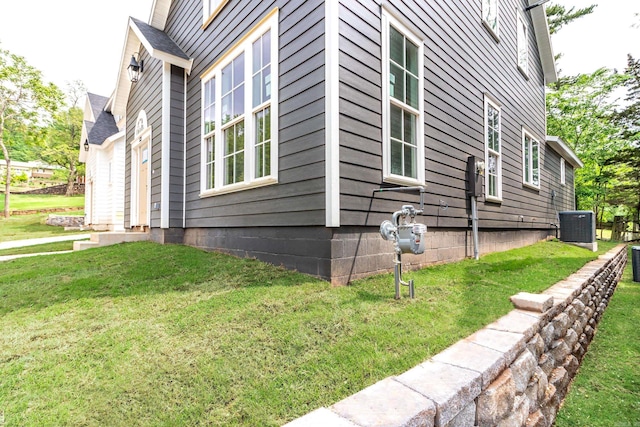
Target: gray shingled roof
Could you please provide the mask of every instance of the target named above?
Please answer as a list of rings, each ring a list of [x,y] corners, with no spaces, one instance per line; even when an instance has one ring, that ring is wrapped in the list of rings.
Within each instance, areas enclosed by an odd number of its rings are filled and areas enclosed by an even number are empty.
[[[93,118],[97,118],[104,109],[109,99],[110,98],[88,92],[87,95],[89,103],[93,113]]]
[[[105,140],[119,132],[115,119],[111,113],[104,111],[104,109],[109,99],[109,98],[94,94],[90,93],[87,94],[90,106],[96,119],[95,122],[86,121],[84,122],[87,133],[87,139],[90,144],[97,145],[101,145]]]
[[[191,59],[182,50],[166,33],[147,24],[135,18],[131,17],[132,21],[140,31],[144,37],[154,49],[170,54],[176,57],[187,60]]]

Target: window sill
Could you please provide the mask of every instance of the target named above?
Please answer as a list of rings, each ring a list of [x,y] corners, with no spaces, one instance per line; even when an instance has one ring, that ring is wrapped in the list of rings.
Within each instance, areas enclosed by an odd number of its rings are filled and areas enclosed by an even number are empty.
[[[528,72],[519,65],[517,65],[517,67],[519,71],[523,76],[526,80],[529,80],[529,77]]]
[[[500,41],[499,35],[498,35],[497,31],[493,30],[489,24],[483,18],[482,23],[484,27],[490,34],[494,39],[495,41],[499,43]]]
[[[273,177],[260,178],[261,179],[246,183],[245,182],[241,183],[233,184],[217,189],[211,189],[202,191],[199,196],[201,198],[211,197],[226,194],[262,187],[270,185],[277,184],[278,182],[277,178]]]
[[[386,183],[403,186],[426,186],[426,184],[418,179],[408,178],[400,176],[394,175],[384,176],[383,182]]]
[[[503,200],[500,198],[492,196],[485,196],[485,203],[501,204]]]
[[[523,187],[526,188],[538,191],[540,191],[540,186],[536,186],[525,182],[523,182]]]

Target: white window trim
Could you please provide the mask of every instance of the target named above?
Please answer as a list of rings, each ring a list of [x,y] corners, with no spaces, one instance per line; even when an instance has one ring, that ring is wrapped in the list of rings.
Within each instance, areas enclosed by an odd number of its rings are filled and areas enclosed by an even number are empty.
[[[516,33],[517,40],[516,45],[516,63],[518,68],[523,75],[528,78],[529,72],[529,31],[527,23],[520,10],[516,10],[517,20],[516,19],[517,24]],[[520,55],[521,47],[523,48],[526,53],[525,62],[523,65],[520,60]],[[524,38],[525,39],[521,40],[520,35],[520,27],[524,28]],[[524,46],[520,46],[522,42]]]
[[[202,28],[205,29],[214,19],[229,0],[221,0],[217,6],[212,10],[210,10],[209,5],[209,0],[203,0],[203,24]]]
[[[484,100],[484,130],[485,162],[487,169],[485,175],[485,200],[493,202],[502,202],[502,121],[502,114],[501,107],[498,102],[489,95],[485,93]],[[500,151],[496,152],[489,149],[488,138],[488,109],[490,105],[499,112],[499,130],[498,134]],[[493,154],[494,153],[498,155],[497,169],[497,181],[496,183],[497,195],[495,196],[489,194],[489,176],[488,172],[489,158],[489,154]]]
[[[540,165],[541,161],[541,149],[540,140],[536,137],[524,127],[522,129],[522,168],[523,185],[533,189],[539,190],[541,186],[541,169]],[[533,157],[532,152],[533,143],[537,144],[538,150],[538,185],[533,184]],[[529,152],[529,159],[527,159],[525,154],[526,138],[529,137],[532,142]],[[527,170],[525,163],[529,162],[529,172],[531,176],[527,176],[526,170]]]
[[[481,5],[481,16],[482,22],[485,27],[496,41],[499,41],[500,17],[500,0],[494,0],[496,5],[496,29],[492,28],[490,23],[485,19],[484,6],[484,0],[482,0]]]
[[[562,156],[560,159],[560,184],[564,186],[565,184],[566,186],[566,162],[564,158]]]
[[[250,189],[278,183],[278,96],[279,84],[278,80],[279,70],[278,34],[278,8],[269,13],[260,23],[253,28],[234,46],[228,51],[201,76],[201,138],[200,197],[208,197]],[[244,150],[244,181],[223,186],[224,171],[221,117],[221,70],[243,52],[245,53],[244,110],[245,135]],[[271,29],[271,98],[269,102],[271,111],[271,156],[270,175],[263,177],[255,178],[255,168],[254,113],[266,107],[264,103],[257,107],[253,108],[252,75],[252,44],[265,33]],[[206,179],[206,141],[204,137],[204,93],[205,83],[215,76],[216,111],[215,148],[215,188],[208,189]]]
[[[383,181],[400,185],[425,185],[424,111],[424,41],[397,19],[383,7],[382,12],[382,95],[383,106],[382,111],[383,127]],[[418,67],[418,110],[413,111],[417,114],[416,134],[417,138],[417,149],[416,158],[417,178],[411,178],[391,173],[390,120],[390,106],[391,98],[389,94],[389,59],[390,55],[389,48],[389,25],[393,25],[398,30],[407,38],[417,45],[419,62]]]

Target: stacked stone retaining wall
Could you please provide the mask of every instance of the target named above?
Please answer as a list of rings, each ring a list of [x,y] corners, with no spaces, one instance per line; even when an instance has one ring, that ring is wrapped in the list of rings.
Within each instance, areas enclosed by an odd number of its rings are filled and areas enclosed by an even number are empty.
[[[596,328],[622,274],[627,260],[626,247],[620,245],[540,294],[521,293],[511,298],[516,309],[479,331],[453,345],[429,360],[398,376],[387,378],[327,408],[321,408],[289,423],[287,427],[330,426],[341,427],[369,426],[504,427],[510,426],[544,427],[553,425],[559,407],[595,333]]]

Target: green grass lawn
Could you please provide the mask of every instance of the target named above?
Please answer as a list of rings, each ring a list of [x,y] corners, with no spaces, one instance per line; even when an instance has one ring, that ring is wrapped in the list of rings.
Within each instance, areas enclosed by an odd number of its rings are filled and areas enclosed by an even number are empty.
[[[42,195],[20,194],[10,194],[10,210],[30,210],[39,209],[62,208],[82,208],[84,205],[84,195],[80,195],[68,197],[59,195]],[[0,211],[4,210],[4,194],[0,194]]]
[[[631,256],[623,278],[620,282],[600,323],[596,334],[562,408],[558,414],[556,425],[560,427],[627,427],[640,426],[640,283],[633,282]]]
[[[436,266],[404,275],[416,282],[416,299],[394,300],[393,275],[382,275],[355,282],[351,286],[332,288],[328,283],[256,261],[201,251],[190,247],[139,242],[52,256],[20,259],[3,263],[0,273],[0,401],[7,425],[226,425],[278,426],[321,406],[330,405],[385,377],[403,372],[511,310],[508,297],[520,291],[539,292],[580,268],[598,254],[557,242],[549,242],[452,264]],[[615,244],[600,242],[601,253]]]
[[[0,216],[0,242],[34,238],[83,233],[87,233],[87,231],[65,231],[63,227],[46,225],[45,220],[49,214],[33,214],[29,215],[14,215],[6,219]],[[82,215],[82,212],[73,212],[73,215]]]
[[[73,249],[73,241],[65,241],[61,242],[57,242],[38,245],[29,246],[0,250],[0,256],[12,255],[27,254],[50,252],[67,251]]]

